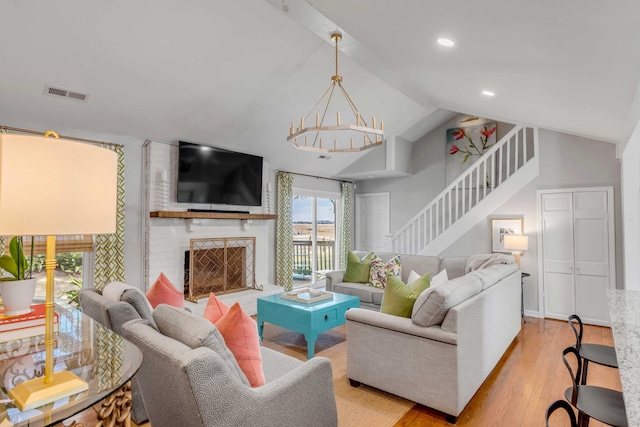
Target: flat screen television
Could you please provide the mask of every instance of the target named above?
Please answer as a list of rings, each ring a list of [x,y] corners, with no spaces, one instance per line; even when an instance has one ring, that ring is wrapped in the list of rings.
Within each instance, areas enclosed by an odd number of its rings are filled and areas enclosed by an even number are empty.
[[[179,146],[178,159],[177,202],[189,203],[217,204],[247,206],[260,206],[262,194],[262,179],[263,161],[262,157],[226,150],[209,146],[180,141]]]

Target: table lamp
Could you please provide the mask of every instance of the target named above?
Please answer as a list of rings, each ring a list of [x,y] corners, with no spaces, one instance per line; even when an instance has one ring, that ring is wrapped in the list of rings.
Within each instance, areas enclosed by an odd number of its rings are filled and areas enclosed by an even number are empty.
[[[521,251],[528,250],[528,236],[522,235],[504,235],[504,245],[505,249],[509,249],[513,251],[512,253],[517,262],[518,269],[520,269],[520,259]]]
[[[53,334],[55,249],[56,235],[99,234],[116,232],[117,182],[117,154],[105,148],[61,139],[54,132],[48,131],[44,136],[0,134],[0,235],[35,236],[46,236],[46,295],[45,306],[46,310],[45,347],[46,355],[44,376],[20,383],[7,392],[17,408],[25,411],[89,389],[87,383],[75,374],[65,370],[54,373],[53,351],[55,343]],[[56,139],[46,138],[52,134]]]

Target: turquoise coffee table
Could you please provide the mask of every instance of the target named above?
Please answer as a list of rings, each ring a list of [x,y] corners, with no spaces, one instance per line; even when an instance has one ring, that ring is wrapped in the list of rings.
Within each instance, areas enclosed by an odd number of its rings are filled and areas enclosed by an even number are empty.
[[[259,335],[262,341],[264,324],[266,322],[304,334],[308,349],[308,360],[314,357],[315,344],[318,334],[338,326],[346,322],[345,313],[350,308],[360,307],[360,298],[355,296],[334,293],[334,298],[330,300],[325,300],[309,304],[301,303],[281,298],[281,294],[275,294],[257,299],[257,320]]]

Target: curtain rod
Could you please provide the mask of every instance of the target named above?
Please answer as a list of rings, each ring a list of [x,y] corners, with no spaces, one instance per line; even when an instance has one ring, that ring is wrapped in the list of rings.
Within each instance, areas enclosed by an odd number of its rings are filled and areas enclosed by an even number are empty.
[[[278,170],[278,172],[290,173],[291,174],[296,175],[309,177],[319,179],[331,180],[333,181],[349,183],[353,183],[353,181],[344,180],[331,178],[322,177],[316,176],[300,173],[286,171],[282,170]]]
[[[96,144],[100,144],[109,146],[118,147],[122,148],[125,145],[114,143],[94,140],[74,137],[59,135],[61,139],[65,139]],[[44,136],[45,132],[36,131],[27,129],[18,128],[0,125],[1,130],[17,132],[25,133]]]

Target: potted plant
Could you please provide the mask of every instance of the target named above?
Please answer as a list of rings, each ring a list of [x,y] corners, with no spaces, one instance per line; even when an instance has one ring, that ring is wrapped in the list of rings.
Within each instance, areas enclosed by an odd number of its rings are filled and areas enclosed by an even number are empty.
[[[9,249],[9,254],[0,255],[0,268],[4,270],[6,274],[4,277],[0,277],[0,292],[6,316],[15,316],[28,313],[35,294],[36,279],[32,277],[32,266],[24,255],[22,237],[13,237],[10,242]],[[33,260],[33,237],[31,243],[31,255],[30,259]]]

